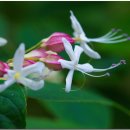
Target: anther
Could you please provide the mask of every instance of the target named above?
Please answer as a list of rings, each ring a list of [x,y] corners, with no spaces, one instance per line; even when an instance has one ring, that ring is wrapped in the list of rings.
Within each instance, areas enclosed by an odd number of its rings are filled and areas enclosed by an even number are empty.
[[[116,32],[117,31],[114,27],[112,30],[112,32]]]
[[[122,60],[121,59],[120,64],[126,64],[126,60]]]
[[[113,67],[117,65],[115,64],[110,65]]]

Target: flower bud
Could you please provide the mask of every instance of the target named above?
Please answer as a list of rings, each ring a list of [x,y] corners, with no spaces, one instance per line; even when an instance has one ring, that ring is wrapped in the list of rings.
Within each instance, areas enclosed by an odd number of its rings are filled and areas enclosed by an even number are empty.
[[[25,58],[23,66],[24,67],[37,63],[32,60],[26,60]]]
[[[43,42],[43,46],[46,50],[50,50],[56,52],[60,52],[64,50],[64,46],[62,40],[63,37],[67,39],[72,45],[75,41],[72,37],[67,34],[59,32],[55,32],[57,33],[54,33],[46,40],[41,41]]]
[[[56,53],[52,51],[46,51],[45,49],[41,48],[34,50],[30,52],[25,55],[24,67],[35,63],[38,61],[40,61],[44,63],[49,69],[56,70],[61,70],[62,68],[60,62],[57,61],[60,59],[64,59],[61,57]]]
[[[44,58],[40,58],[40,61],[44,62],[46,66],[50,69],[57,71],[62,69],[60,62],[58,62],[59,59],[63,59],[63,58],[56,54],[49,54],[48,56]]]
[[[33,50],[30,52],[26,54],[25,53],[25,58],[30,59],[31,59],[34,58],[32,59],[38,58],[42,58],[47,56],[48,54],[45,52],[47,51],[42,48],[37,48],[39,49]]]
[[[9,69],[9,68],[8,64],[4,63],[5,62],[0,61],[0,77],[1,77],[5,76],[3,75],[7,73],[7,69]]]

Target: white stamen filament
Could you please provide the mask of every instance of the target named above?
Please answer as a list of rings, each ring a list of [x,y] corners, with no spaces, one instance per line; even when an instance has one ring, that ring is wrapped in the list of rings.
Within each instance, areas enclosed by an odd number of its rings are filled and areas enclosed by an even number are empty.
[[[110,37],[115,36],[115,35],[122,30],[119,29],[114,31],[112,29],[112,33],[109,35],[107,36]]]
[[[93,42],[106,43],[114,43],[123,42],[128,40],[128,35],[124,35],[124,34],[118,36],[115,36],[118,32],[122,30],[119,29],[115,31],[112,30],[105,35],[101,37],[97,38],[92,38],[84,39],[86,42],[90,41],[88,42]],[[115,37],[113,37],[114,35]]]
[[[104,74],[100,75],[94,75],[84,72],[80,69],[76,67],[76,70],[80,71],[82,73],[91,77],[97,77],[95,78],[100,77],[110,76],[110,74],[108,72]]]
[[[115,64],[112,66],[108,68],[104,69],[95,69],[94,67],[94,72],[101,72],[105,71],[116,68],[117,67],[121,65],[122,64],[121,60],[119,63]]]

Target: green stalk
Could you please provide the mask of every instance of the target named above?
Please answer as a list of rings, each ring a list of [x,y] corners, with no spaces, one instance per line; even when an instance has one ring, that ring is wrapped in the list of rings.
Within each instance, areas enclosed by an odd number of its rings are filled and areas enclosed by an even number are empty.
[[[26,50],[26,53],[30,53],[29,52],[40,47],[42,43],[42,41],[39,42],[30,48]],[[10,59],[6,62],[9,63],[13,61],[13,59]]]
[[[39,48],[42,42],[41,41],[39,42],[32,47],[26,50],[26,53],[28,53],[33,50],[38,48],[38,46]]]

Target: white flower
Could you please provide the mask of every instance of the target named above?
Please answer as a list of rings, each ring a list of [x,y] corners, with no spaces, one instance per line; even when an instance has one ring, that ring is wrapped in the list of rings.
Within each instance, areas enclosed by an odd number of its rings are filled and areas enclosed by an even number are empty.
[[[101,58],[99,54],[90,48],[87,43],[91,42],[106,43],[106,44],[110,43],[113,44],[111,43],[116,43],[123,42],[129,40],[129,37],[127,37],[127,34],[121,34],[123,35],[114,36],[120,31],[119,29],[117,30],[113,29],[105,35],[101,37],[97,38],[88,38],[85,34],[85,33],[82,28],[80,24],[74,15],[72,11],[70,11],[71,15],[70,17],[72,25],[72,27],[74,31],[74,35],[75,39],[79,42],[81,47],[83,48],[85,53],[92,58],[96,59],[100,59]]]
[[[0,38],[0,46],[2,46],[6,44],[7,42],[7,40],[1,37]]]
[[[106,74],[100,75],[98,76],[89,74],[89,73],[94,72],[101,72],[106,71],[110,69],[112,69],[120,65],[122,63],[115,64],[112,66],[108,68],[104,69],[97,69],[93,67],[93,66],[88,63],[84,64],[78,64],[80,56],[83,51],[83,49],[81,47],[77,46],[76,45],[73,52],[73,50],[71,44],[64,38],[62,38],[63,43],[65,48],[65,50],[69,56],[71,60],[72,61],[69,61],[61,59],[57,62],[60,62],[63,69],[64,68],[69,69],[69,72],[66,79],[66,86],[65,88],[66,92],[70,92],[71,88],[72,81],[73,75],[75,70],[79,71],[87,75],[94,77],[101,77],[109,75],[109,73],[104,73]]]
[[[21,84],[33,90],[37,90],[42,88],[44,85],[44,81],[42,80],[36,80],[29,78],[30,75],[36,73],[40,75],[43,71],[44,67],[44,64],[40,62],[38,62],[32,65],[25,67],[23,67],[24,57],[25,52],[25,48],[24,44],[21,44],[17,50],[16,51],[14,56],[13,65],[13,70],[7,70],[7,74],[4,75],[4,78],[7,80],[4,82],[5,83],[0,85],[0,89],[1,93],[3,91],[11,85],[15,83],[16,82]]]

